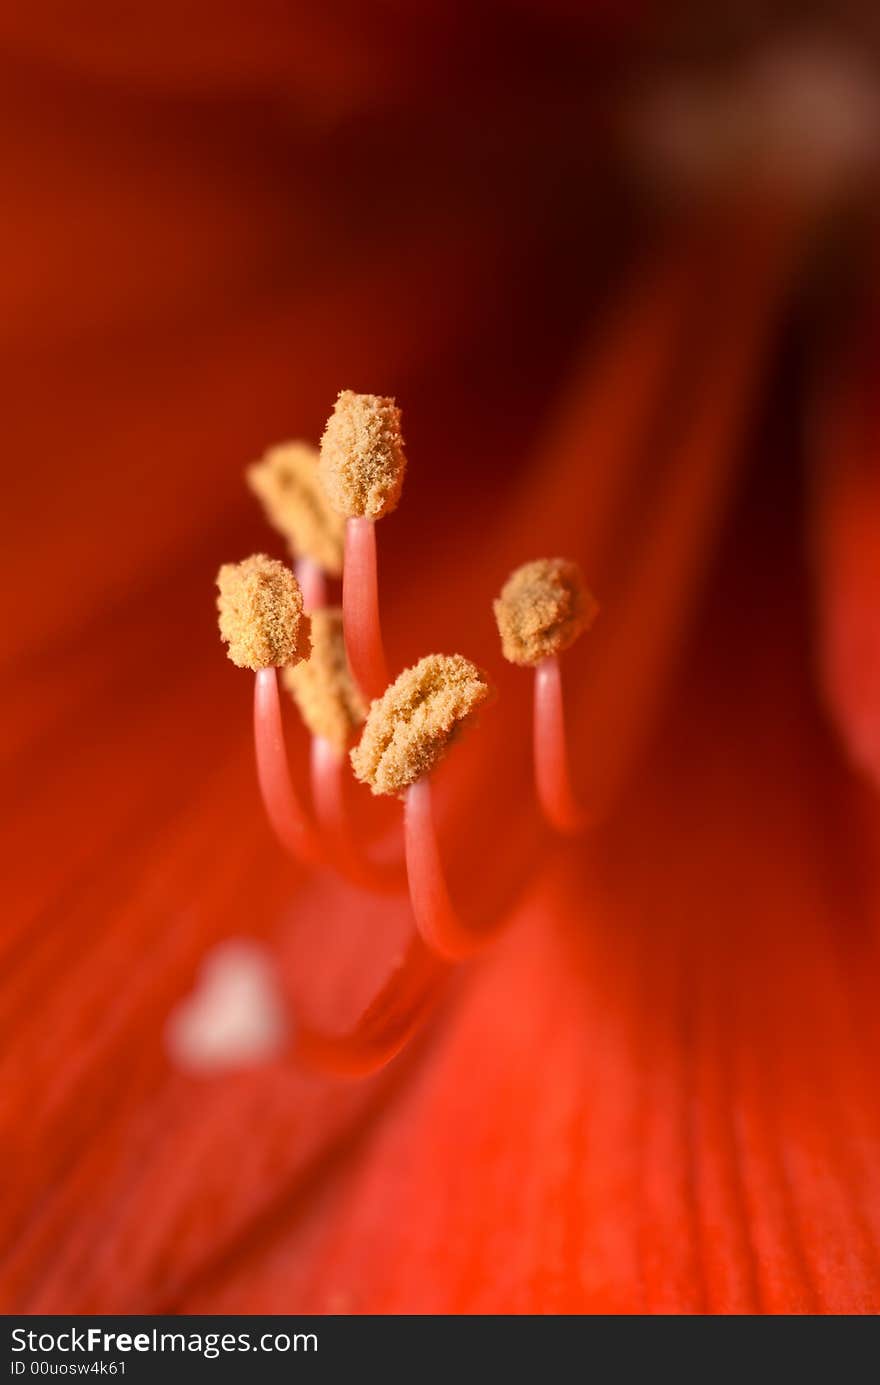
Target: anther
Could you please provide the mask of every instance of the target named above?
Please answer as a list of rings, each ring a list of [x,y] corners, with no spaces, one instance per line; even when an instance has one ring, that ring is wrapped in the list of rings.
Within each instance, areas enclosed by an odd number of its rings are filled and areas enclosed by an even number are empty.
[[[370,786],[374,794],[402,795],[407,788],[436,767],[465,722],[491,695],[491,688],[484,674],[471,662],[459,655],[429,655],[401,673],[380,698],[372,702],[359,744],[350,753],[356,778]]]
[[[565,728],[562,683],[559,657],[594,621],[599,610],[576,563],[563,559],[542,559],[525,564],[511,574],[493,605],[504,655],[511,663],[534,668],[533,749],[536,792],[542,812],[550,825],[564,834],[581,832],[588,819],[572,788]]]
[[[219,623],[221,637],[228,646],[228,657],[237,666],[257,670],[294,664],[307,656],[309,651],[308,619],[304,618],[302,594],[293,574],[283,563],[258,553],[238,563],[224,564],[217,575]]]
[[[339,394],[321,440],[319,471],[326,495],[335,512],[345,518],[379,519],[395,509],[400,499],[406,464],[399,409],[391,398],[345,390]]]
[[[303,442],[291,442],[270,448],[260,461],[248,467],[245,474],[248,486],[261,502],[268,522],[286,539],[293,559],[309,559],[330,576],[341,576],[344,548],[344,520],[330,504],[319,476],[319,450]]]
[[[522,565],[511,574],[493,605],[504,657],[515,665],[536,666],[543,659],[563,653],[594,622],[599,607],[587,588],[578,564],[565,559],[538,559]]]
[[[326,741],[342,755],[348,743],[366,718],[367,706],[352,678],[346,657],[341,608],[327,608],[313,612],[311,619],[311,652],[309,658],[283,670],[282,682],[293,698],[311,735]]]

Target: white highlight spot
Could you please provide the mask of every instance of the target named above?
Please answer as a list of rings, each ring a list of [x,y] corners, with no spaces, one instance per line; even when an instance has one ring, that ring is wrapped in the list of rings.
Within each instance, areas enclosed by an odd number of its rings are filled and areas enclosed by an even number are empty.
[[[217,945],[204,959],[193,993],[183,999],[170,1014],[165,1029],[166,1046],[173,1061],[186,1071],[207,1074],[250,1066],[281,1054],[289,1029],[272,956],[262,944],[246,939],[233,939]]]

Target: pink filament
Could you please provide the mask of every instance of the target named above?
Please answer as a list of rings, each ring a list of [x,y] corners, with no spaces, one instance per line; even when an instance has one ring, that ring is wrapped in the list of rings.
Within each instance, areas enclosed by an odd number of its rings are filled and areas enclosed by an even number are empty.
[[[364,1077],[386,1066],[405,1046],[425,1020],[438,997],[448,969],[428,952],[419,938],[414,937],[402,961],[350,1031],[337,1035],[323,1033],[304,1026],[297,1032],[296,1055],[306,1067],[336,1076]]]
[[[572,787],[569,766],[560,665],[557,656],[550,656],[535,667],[533,729],[533,749],[536,792],[541,810],[547,822],[558,832],[569,835],[578,833],[587,825],[588,817],[578,802]]]
[[[503,914],[494,921],[480,925],[462,919],[451,901],[442,864],[433,815],[430,778],[426,776],[407,789],[404,810],[406,860],[411,904],[419,933],[430,950],[447,961],[457,961],[471,956],[497,935],[506,920]]]
[[[313,803],[319,828],[333,855],[333,863],[340,872],[353,883],[374,892],[395,892],[405,889],[406,879],[402,863],[379,864],[369,859],[357,845],[353,833],[346,801],[346,786],[350,777],[347,772],[347,756],[324,738],[314,737],[311,743],[311,778]]]
[[[297,560],[294,566],[295,575],[303,596],[304,608],[307,613],[323,609],[327,604],[327,584],[323,569],[312,559],[305,557]]]
[[[320,843],[305,811],[298,799],[291,779],[284,738],[276,668],[270,667],[256,671],[254,700],[254,733],[258,781],[267,816],[278,840],[287,851],[303,864],[310,865],[320,862],[323,855]]]
[[[354,679],[364,695],[371,700],[381,696],[389,682],[382,638],[379,611],[375,527],[372,520],[364,518],[350,518],[346,524],[343,582],[343,618],[347,656]]]

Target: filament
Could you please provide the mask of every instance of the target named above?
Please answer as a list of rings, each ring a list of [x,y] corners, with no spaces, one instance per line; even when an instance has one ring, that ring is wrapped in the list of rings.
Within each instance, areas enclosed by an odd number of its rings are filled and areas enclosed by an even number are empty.
[[[383,1068],[400,1052],[426,1020],[441,991],[448,969],[426,949],[420,938],[414,937],[410,943],[402,961],[350,1030],[336,1036],[307,1027],[299,1028],[296,1040],[296,1056],[307,1068],[341,1077],[365,1077]]]
[[[325,841],[332,852],[334,865],[352,883],[378,893],[402,891],[406,885],[406,875],[402,862],[378,863],[370,859],[356,844],[346,800],[346,786],[350,778],[350,768],[347,755],[323,737],[316,737],[311,740],[311,774],[312,796],[317,823]]]
[[[256,671],[254,699],[254,737],[259,788],[268,819],[281,845],[303,865],[319,864],[324,855],[321,845],[308,817],[296,794],[290,774],[284,738],[276,668],[268,667]]]
[[[294,570],[303,598],[304,609],[308,613],[323,609],[327,604],[327,584],[324,571],[314,559],[307,557],[301,557],[295,561]]]
[[[462,960],[474,954],[499,933],[508,918],[502,910],[493,920],[480,924],[463,919],[456,910],[449,893],[435,828],[430,777],[426,776],[413,783],[406,792],[404,817],[406,862],[411,904],[419,933],[431,952],[450,962]]]
[[[380,624],[375,529],[374,523],[370,518],[357,517],[347,519],[345,538],[345,558],[343,574],[343,617],[347,655],[352,674],[363,695],[370,701],[381,696],[389,682]]]
[[[568,835],[578,834],[587,825],[588,816],[578,802],[572,787],[566,734],[561,671],[558,657],[553,654],[536,665],[534,673],[533,731],[533,749],[535,784],[539,804],[544,818],[556,831]]]

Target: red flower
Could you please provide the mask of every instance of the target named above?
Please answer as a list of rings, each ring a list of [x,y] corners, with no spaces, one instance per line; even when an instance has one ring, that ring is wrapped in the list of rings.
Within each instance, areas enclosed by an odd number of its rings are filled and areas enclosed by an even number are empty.
[[[380,36],[370,6],[310,12],[152,9],[139,25],[4,20],[3,58],[18,194],[0,236],[10,295],[2,328],[11,431],[4,719],[8,732],[2,1071],[5,1094],[2,1302],[12,1311],[625,1312],[870,1312],[880,1307],[878,932],[874,607],[879,512],[871,462],[873,334],[858,292],[819,293],[840,240],[870,226],[872,190],[747,184],[729,171],[715,195],[654,207],[621,172],[620,112],[632,110],[635,38],[628,16],[513,4],[482,9],[480,25],[404,6]],[[437,1011],[396,1062],[362,1082],[309,1076],[285,1053],[237,1070],[190,1076],[168,1061],[163,1035],[218,941],[246,937],[266,944],[285,1013],[332,1030],[348,1025],[380,986],[411,931],[407,907],[289,865],[262,822],[253,771],[247,684],[221,656],[206,594],[220,559],[266,542],[240,481],[241,465],[291,432],[316,438],[338,387],[393,392],[404,405],[410,466],[402,508],[382,527],[383,590],[391,664],[458,647],[495,672],[502,700],[443,770],[444,834],[454,880],[474,900],[509,893],[510,928],[487,955],[450,973]],[[527,680],[499,659],[490,603],[511,565],[545,551],[575,555],[601,598],[602,620],[566,660],[576,765],[603,822],[583,846],[551,843],[532,810]],[[869,257],[847,254],[860,291]]]

